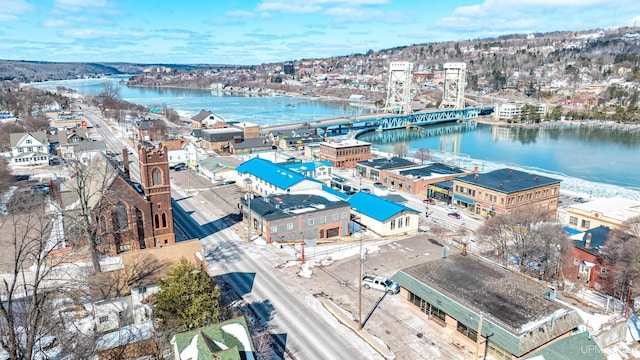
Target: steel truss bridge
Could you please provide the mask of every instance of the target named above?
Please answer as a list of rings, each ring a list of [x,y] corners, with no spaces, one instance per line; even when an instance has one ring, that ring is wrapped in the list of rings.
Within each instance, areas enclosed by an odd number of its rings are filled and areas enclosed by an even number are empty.
[[[477,129],[478,123],[468,120],[464,121],[435,126],[422,127],[412,128],[411,131],[389,131],[370,133],[377,141],[384,143],[391,143],[427,137],[431,137],[455,134]],[[362,130],[354,135],[358,136],[367,131]]]
[[[488,115],[492,113],[494,109],[493,107],[470,107],[461,109],[446,109],[418,112],[407,114],[380,114],[363,116],[362,118],[340,123],[334,123],[326,125],[317,126],[318,134],[322,136],[336,136],[355,132],[356,136],[368,131],[382,131],[396,129],[402,129],[410,127],[417,127],[449,122],[464,120],[470,120],[483,115]]]

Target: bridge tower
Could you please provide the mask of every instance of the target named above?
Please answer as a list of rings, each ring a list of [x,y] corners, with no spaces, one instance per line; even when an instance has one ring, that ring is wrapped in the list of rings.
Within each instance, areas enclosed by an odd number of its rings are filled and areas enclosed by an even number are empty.
[[[466,63],[454,62],[456,63],[444,63],[444,90],[442,102],[439,107],[442,109],[452,108],[450,109],[462,109],[465,107],[464,94],[464,90],[466,83]]]
[[[407,114],[411,113],[411,99],[410,95],[411,75],[413,64],[409,62],[391,62],[389,69],[389,80],[387,92],[387,97],[385,105],[385,111],[388,112],[403,114]]]

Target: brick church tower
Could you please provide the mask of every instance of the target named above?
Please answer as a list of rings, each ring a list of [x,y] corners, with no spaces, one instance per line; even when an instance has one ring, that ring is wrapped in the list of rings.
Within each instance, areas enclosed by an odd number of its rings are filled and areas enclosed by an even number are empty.
[[[138,144],[138,151],[140,171],[140,181],[144,192],[150,205],[151,219],[153,227],[153,239],[145,239],[147,244],[159,247],[175,243],[175,238],[173,220],[173,212],[171,200],[170,175],[169,176],[168,154],[166,145],[162,144],[155,147],[146,147]]]

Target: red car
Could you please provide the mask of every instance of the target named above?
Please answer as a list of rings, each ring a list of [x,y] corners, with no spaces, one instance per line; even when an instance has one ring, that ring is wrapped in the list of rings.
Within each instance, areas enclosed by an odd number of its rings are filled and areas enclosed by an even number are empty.
[[[455,212],[451,212],[447,214],[447,215],[456,219],[460,219],[461,218],[460,214],[459,214]]]
[[[433,205],[435,205],[435,200],[431,198],[428,198],[423,200],[423,203]]]

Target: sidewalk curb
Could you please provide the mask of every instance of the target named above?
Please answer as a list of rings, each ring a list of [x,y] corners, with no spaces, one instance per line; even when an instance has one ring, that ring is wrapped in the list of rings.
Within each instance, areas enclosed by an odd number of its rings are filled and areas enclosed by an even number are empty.
[[[353,331],[364,340],[386,359],[395,359],[395,355],[387,347],[380,343],[364,329],[358,330],[356,327],[356,322],[346,316],[340,308],[332,302],[322,298],[319,298],[320,303],[341,323]]]

